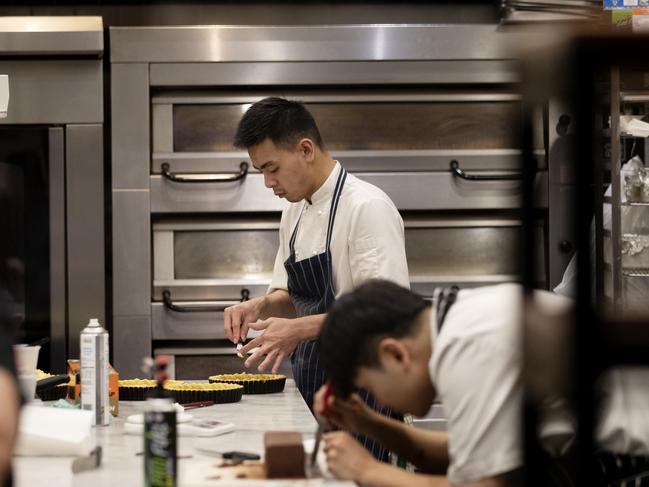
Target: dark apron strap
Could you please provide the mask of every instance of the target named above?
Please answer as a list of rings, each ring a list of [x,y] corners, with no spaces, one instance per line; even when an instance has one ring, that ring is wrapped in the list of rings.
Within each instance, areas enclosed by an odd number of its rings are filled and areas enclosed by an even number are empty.
[[[459,286],[451,286],[453,287],[443,288],[438,291],[435,299],[436,305],[436,322],[438,335],[441,330],[448,312],[451,307],[456,301],[459,290]]]
[[[599,480],[598,487],[611,487],[615,486],[624,487],[649,486],[649,457],[617,454],[606,452],[600,452],[595,455],[596,468],[599,473]]]
[[[341,192],[347,177],[347,173],[343,166],[341,168],[336,183],[332,199],[328,224],[325,250],[330,249],[331,236]],[[309,204],[307,201],[305,201],[289,241],[289,253],[294,255],[295,249],[295,242],[297,234],[298,226],[305,209]]]

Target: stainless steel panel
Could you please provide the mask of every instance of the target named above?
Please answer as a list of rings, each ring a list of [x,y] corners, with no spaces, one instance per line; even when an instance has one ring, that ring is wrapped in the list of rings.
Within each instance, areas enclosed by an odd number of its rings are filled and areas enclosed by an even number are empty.
[[[384,190],[400,210],[485,209],[504,209],[520,207],[521,187],[518,181],[477,182],[459,180],[450,173],[433,172],[381,173],[356,173],[359,178],[369,182]],[[285,202],[276,197],[263,183],[263,177],[259,174],[249,174],[243,182],[214,185],[202,184],[182,185],[165,181],[159,176],[151,176],[151,208],[154,213],[228,212],[232,213],[256,211],[260,212],[281,211]],[[536,180],[537,206],[547,208],[547,172],[540,172]]]
[[[162,303],[151,303],[152,333],[152,338],[156,340],[210,339],[226,339],[223,323],[223,312],[210,312],[180,313],[168,310]],[[222,301],[217,303],[210,302],[210,304],[234,305],[239,301]]]
[[[521,204],[521,187],[518,181],[496,181],[490,182],[468,181],[459,180],[450,173],[431,173],[357,173],[358,177],[377,186],[387,193],[395,204],[401,210],[434,210],[457,209],[467,210],[474,209],[504,209],[519,208]],[[535,182],[536,200],[536,207],[547,207],[547,172],[540,172]],[[489,174],[490,170],[482,173]]]
[[[276,197],[269,189],[264,186],[263,176],[259,174],[249,174],[244,180],[240,182],[212,184],[208,183],[187,185],[166,181],[160,176],[150,176],[151,198],[151,212],[156,213],[176,212],[180,213],[195,212],[241,212],[258,211],[262,212],[281,211],[286,204],[284,200]]]
[[[65,208],[65,149],[64,130],[60,127],[49,128],[49,216],[50,226],[49,231],[50,253],[50,300],[51,340],[50,355],[51,359],[50,370],[56,372],[63,372],[66,358],[72,356],[79,351],[69,349],[66,340],[66,261]]]
[[[400,151],[380,150],[330,151],[331,156],[342,163],[349,172],[392,172],[396,170],[408,172],[415,171],[448,171],[452,160],[457,160],[463,169],[471,171],[476,170],[520,171],[521,160],[519,149],[491,149],[469,150],[407,150]],[[220,173],[235,172],[241,162],[250,162],[247,152],[222,152],[220,153],[154,153],[152,157],[151,170],[152,174],[160,174],[162,164],[167,163],[178,172],[189,173]],[[538,169],[546,169],[544,151],[537,151]]]
[[[450,25],[430,24],[426,25],[351,25],[329,26],[216,26],[176,27],[111,27],[110,32],[111,62],[183,62],[312,61],[429,60],[489,60],[512,59],[511,48],[520,45],[521,33],[503,32],[495,24],[454,24]]]
[[[148,315],[150,311],[151,293],[151,237],[149,195],[148,191],[120,190],[114,190],[112,199],[113,209],[113,311],[115,316],[141,316]]]
[[[31,16],[24,17],[0,17],[0,54],[7,55],[58,55],[62,54],[71,55],[99,55],[103,53],[103,23],[101,17],[74,16],[49,16],[45,17]]]
[[[399,150],[512,149],[518,145],[516,131],[511,129],[520,110],[518,103],[513,101],[419,102],[376,102],[370,103],[348,102],[306,103],[317,123],[326,146],[329,150]],[[238,122],[249,105],[245,104],[198,105],[180,104],[173,107],[173,141],[174,152],[225,152],[237,150],[232,145]]]
[[[152,104],[151,108],[152,112],[152,148],[154,153],[159,152],[173,152],[173,106],[170,104]]]
[[[112,163],[112,189],[149,189],[148,173],[150,152],[149,93],[148,64],[112,64],[111,71]]]
[[[141,366],[143,358],[151,356],[151,320],[149,312],[144,316],[123,316],[115,315],[113,318],[113,331],[112,335],[113,341],[113,353],[111,362],[119,372],[121,378],[134,378],[142,376]]]
[[[172,294],[173,301],[229,301],[234,302],[240,299],[242,289],[246,289],[250,291],[250,298],[263,295],[267,292],[268,287],[270,283],[270,279],[185,279],[176,279],[172,280],[153,280],[153,299],[156,301],[162,301],[162,291],[169,290]]]
[[[499,89],[493,89],[488,91],[444,90],[432,90],[428,87],[423,88],[415,87],[383,87],[365,86],[361,88],[351,87],[342,90],[336,87],[300,88],[293,88],[289,91],[275,89],[253,90],[211,90],[189,91],[167,90],[161,91],[152,98],[152,104],[185,105],[249,104],[269,96],[280,96],[298,99],[305,103],[350,103],[361,102],[365,103],[374,102],[430,102],[453,103],[476,102],[515,102],[521,99],[519,94]]]
[[[97,318],[105,325],[105,259],[104,236],[104,190],[103,135],[101,125],[67,125],[66,130],[67,226],[68,321],[68,336],[69,350],[77,352],[79,348],[79,334],[90,318]]]
[[[190,347],[176,346],[172,348],[157,348],[153,351],[155,356],[162,355],[169,356],[171,363],[169,369],[170,377],[178,380],[201,379],[217,374],[238,373],[244,371],[243,360],[236,355],[236,350],[229,341],[218,341],[215,346],[205,347]],[[291,360],[287,359],[282,364],[278,372],[292,378]]]
[[[447,287],[456,285],[463,289],[474,288],[484,286],[493,285],[511,282],[520,282],[520,276],[517,274],[509,275],[490,275],[458,276],[453,275],[443,276],[428,276],[424,278],[411,278],[410,282],[411,290],[431,300],[436,287]]]
[[[156,231],[154,225],[153,240],[153,252],[154,274],[154,280],[169,280],[174,278],[174,236],[173,231]]]
[[[76,60],[58,59],[33,61],[25,60],[0,60],[0,73],[9,74],[11,97],[11,107],[7,118],[0,119],[0,124],[22,124],[31,123],[54,124],[77,123],[103,123],[103,83],[102,64],[100,60]]]
[[[328,62],[325,70],[320,63],[303,62],[213,63],[176,63],[150,64],[151,86],[258,86],[289,85],[293,86],[318,84],[337,85],[367,84],[370,71],[372,84],[420,84],[424,83],[457,84],[477,83],[482,84],[516,83],[520,79],[515,61],[495,60],[453,61],[426,61]]]

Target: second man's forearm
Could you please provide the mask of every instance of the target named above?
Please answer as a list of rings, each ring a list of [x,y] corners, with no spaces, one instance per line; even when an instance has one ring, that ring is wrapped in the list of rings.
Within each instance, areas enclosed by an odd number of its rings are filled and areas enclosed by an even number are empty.
[[[407,460],[425,472],[439,474],[445,474],[448,464],[448,449],[447,434],[442,432],[425,431],[396,420],[377,414],[372,421],[368,435],[375,439],[386,448]]]

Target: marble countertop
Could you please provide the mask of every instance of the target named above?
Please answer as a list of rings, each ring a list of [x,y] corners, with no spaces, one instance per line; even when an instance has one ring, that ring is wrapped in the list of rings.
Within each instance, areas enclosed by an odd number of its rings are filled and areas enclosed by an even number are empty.
[[[261,395],[244,395],[240,403],[222,404],[187,411],[196,417],[234,423],[236,427],[234,432],[210,438],[178,437],[178,455],[191,457],[179,459],[179,486],[195,487],[226,486],[224,482],[196,481],[203,477],[197,473],[219,462],[216,458],[200,453],[196,448],[205,448],[216,451],[241,450],[263,454],[263,432],[273,430],[296,431],[302,433],[305,440],[312,439],[317,428],[317,424],[291,379],[287,381],[284,393]],[[124,434],[124,421],[128,415],[142,412],[145,402],[120,402],[120,417],[114,418],[110,426],[93,428],[97,443],[102,446],[103,461],[101,468],[73,475],[71,468],[73,457],[16,457],[13,464],[15,487],[35,487],[41,485],[52,487],[88,486],[95,487],[123,487],[143,485],[143,457],[136,454],[143,451],[143,440],[141,436]],[[278,487],[285,484],[271,481],[259,482],[238,480],[231,483],[236,486],[271,485]],[[356,485],[351,483],[324,482],[325,485]],[[313,482],[301,481],[300,485],[309,485]]]

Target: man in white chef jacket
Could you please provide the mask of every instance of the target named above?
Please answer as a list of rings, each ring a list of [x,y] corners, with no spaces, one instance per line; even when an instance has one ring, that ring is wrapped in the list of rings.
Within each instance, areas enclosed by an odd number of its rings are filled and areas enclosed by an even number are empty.
[[[522,432],[522,331],[523,288],[515,283],[462,290],[451,288],[436,290],[433,305],[410,291],[385,280],[367,282],[335,302],[323,326],[320,339],[327,377],[335,389],[334,397],[330,398],[330,422],[341,428],[374,438],[424,472],[415,474],[389,465],[378,464],[352,441],[346,432],[327,433],[323,438],[328,467],[336,477],[372,487],[425,486],[501,487],[520,484],[524,456]],[[435,399],[442,402],[447,422],[447,432],[426,431],[376,415],[352,394],[355,387],[365,387],[380,401],[403,413],[425,416]],[[533,300],[550,316],[562,316],[571,306],[571,300],[545,291],[535,291]],[[313,409],[319,414],[323,412],[323,392],[318,392]],[[554,439],[554,433],[542,433],[542,440]],[[548,459],[548,466],[559,468]]]
[[[247,149],[254,167],[263,174],[265,184],[276,196],[288,200],[288,205],[281,216],[279,245],[272,280],[267,294],[225,309],[224,324],[227,337],[235,344],[246,340],[249,329],[263,330],[263,334],[249,342],[243,349],[243,353],[259,347],[245,362],[247,368],[260,361],[259,370],[277,370],[284,359],[290,357],[296,385],[311,409],[314,394],[325,381],[317,338],[329,307],[338,296],[373,278],[384,278],[405,286],[410,285],[405,252],[403,222],[395,206],[387,195],[378,188],[347,173],[343,166],[328,153],[313,117],[302,103],[279,98],[266,98],[252,105],[240,120],[235,139],[235,146]],[[379,459],[387,459],[388,451],[366,439],[358,438]],[[381,409],[373,398],[364,395],[369,405],[388,415],[390,410]]]

